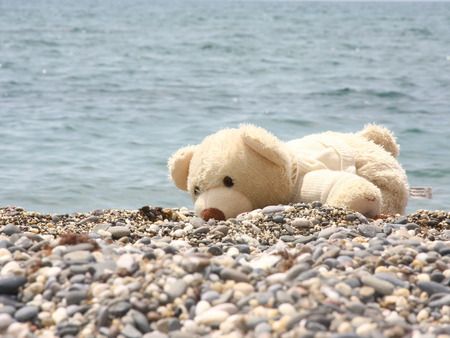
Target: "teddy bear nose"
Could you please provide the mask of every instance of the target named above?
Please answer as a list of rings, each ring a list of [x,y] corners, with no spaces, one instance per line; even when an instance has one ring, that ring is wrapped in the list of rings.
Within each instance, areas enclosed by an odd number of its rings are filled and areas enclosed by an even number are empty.
[[[201,218],[207,221],[211,219],[220,220],[225,220],[225,216],[223,212],[220,210],[216,208],[206,208],[208,209],[204,209],[201,213]]]

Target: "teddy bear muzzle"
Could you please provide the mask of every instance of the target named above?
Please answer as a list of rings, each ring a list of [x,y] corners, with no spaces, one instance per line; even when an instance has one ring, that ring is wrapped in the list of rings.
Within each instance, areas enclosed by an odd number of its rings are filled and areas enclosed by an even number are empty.
[[[216,208],[206,208],[208,209],[204,209],[201,213],[201,218],[207,221],[211,219],[220,220],[225,220],[226,218],[224,213],[220,210]]]

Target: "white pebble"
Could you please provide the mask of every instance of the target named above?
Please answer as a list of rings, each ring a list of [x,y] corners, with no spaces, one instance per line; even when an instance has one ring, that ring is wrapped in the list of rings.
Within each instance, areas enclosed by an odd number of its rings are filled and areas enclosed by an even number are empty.
[[[239,254],[239,250],[237,248],[233,247],[232,247],[227,251],[226,255],[227,253],[227,256],[232,257],[237,256]]]
[[[56,310],[56,311],[52,313],[52,318],[55,323],[56,324],[57,324],[61,322],[67,318],[67,312],[65,308],[61,307],[57,309]]]
[[[10,251],[9,250],[5,248],[1,248],[0,251],[0,263],[3,263],[8,261],[12,259],[12,255]]]
[[[44,275],[49,278],[54,277],[55,277],[59,276],[62,270],[60,267],[55,266],[53,267],[47,267],[49,268],[45,270]]]
[[[211,307],[211,305],[206,301],[202,300],[198,302],[196,306],[195,311],[196,316],[202,315],[203,314],[208,311]]]
[[[377,329],[377,324],[373,323],[365,323],[360,326],[356,328],[356,333],[361,336],[367,336],[371,333]]]
[[[1,271],[0,275],[4,276],[13,275],[25,275],[25,270],[22,268],[20,266],[17,262],[13,261],[6,263],[1,270]]]
[[[6,332],[6,334],[11,336],[12,337],[22,338],[29,337],[30,331],[27,323],[23,323],[15,322],[11,324],[10,324]]]
[[[288,303],[281,303],[278,308],[279,312],[283,315],[292,315],[296,313],[297,311],[293,305]]]
[[[129,271],[131,271],[135,260],[132,254],[126,253],[120,256],[116,263],[118,268],[124,268]]]
[[[224,321],[229,317],[229,313],[225,311],[213,309],[211,309],[195,317],[195,322],[200,325],[209,325],[216,324],[220,323]]]

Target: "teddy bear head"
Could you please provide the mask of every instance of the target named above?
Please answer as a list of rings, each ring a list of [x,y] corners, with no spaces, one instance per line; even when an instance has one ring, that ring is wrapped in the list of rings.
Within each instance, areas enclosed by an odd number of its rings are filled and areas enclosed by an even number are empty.
[[[169,169],[171,177],[177,187],[190,193],[195,203],[195,213],[206,220],[213,218],[217,220],[223,220],[234,217],[241,213],[273,204],[288,203],[292,190],[293,181],[292,176],[292,156],[284,143],[265,130],[252,125],[245,124],[236,129],[224,129],[205,138],[201,144],[180,149],[169,159]]]

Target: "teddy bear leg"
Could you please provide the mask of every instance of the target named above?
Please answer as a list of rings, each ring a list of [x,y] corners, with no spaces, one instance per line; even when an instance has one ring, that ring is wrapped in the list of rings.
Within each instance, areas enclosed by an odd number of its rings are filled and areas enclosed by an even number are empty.
[[[346,175],[342,180],[335,185],[328,196],[326,203],[330,205],[339,206],[344,206],[361,213],[367,217],[373,217],[381,212],[381,210],[383,203],[381,191],[375,185],[363,178],[354,175],[350,178]]]

